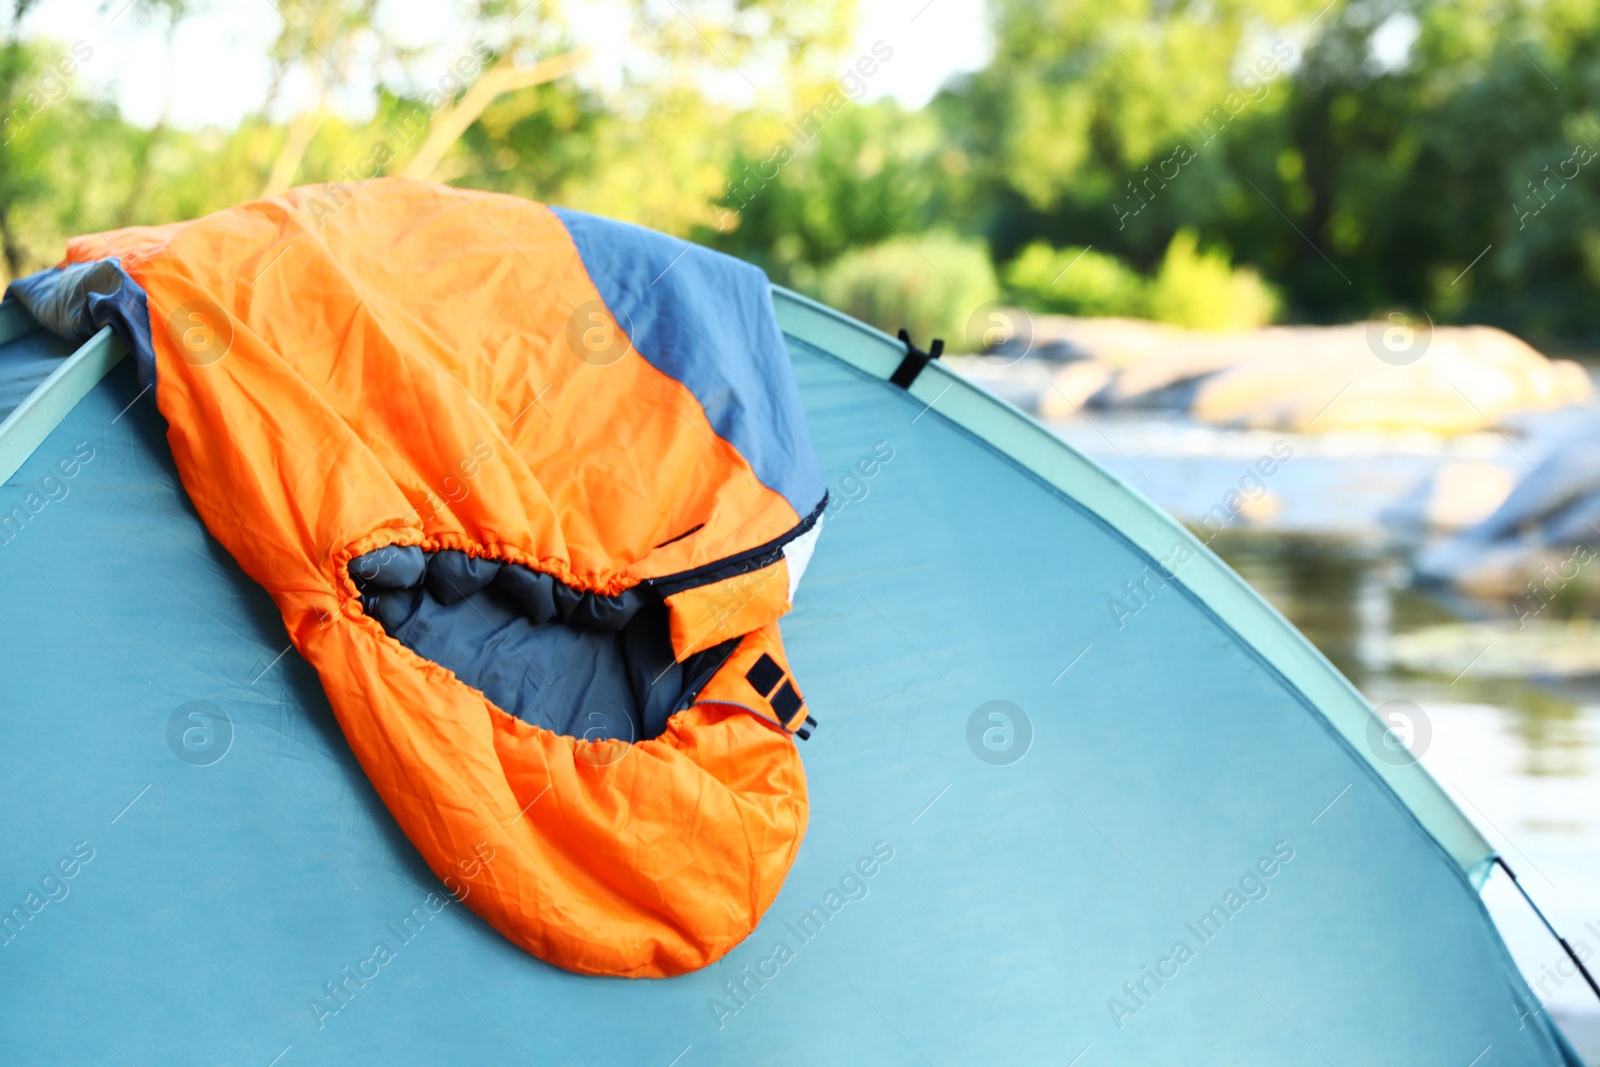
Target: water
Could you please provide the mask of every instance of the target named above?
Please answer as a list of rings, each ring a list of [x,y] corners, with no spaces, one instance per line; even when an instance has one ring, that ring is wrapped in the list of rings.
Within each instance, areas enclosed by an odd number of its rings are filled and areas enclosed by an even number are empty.
[[[1321,438],[1208,429],[1171,416],[1101,415],[1054,424],[1058,434],[1193,527],[1254,469],[1264,489],[1245,483],[1253,502],[1244,515],[1216,530],[1196,529],[1216,551],[1312,641],[1390,720],[1457,804],[1517,871],[1521,881],[1578,951],[1600,965],[1600,673],[1559,676],[1539,672],[1541,641],[1520,629],[1513,605],[1415,587],[1407,563],[1418,542],[1393,515],[1436,471],[1448,464],[1474,464],[1473,471],[1520,476],[1540,444],[1481,435],[1450,441],[1374,435]],[[1571,965],[1498,871],[1484,890],[1483,897],[1535,992],[1591,1063],[1600,1063],[1600,1003],[1578,978],[1561,973]],[[1536,621],[1571,634],[1580,648],[1591,645],[1586,630],[1566,628],[1587,609],[1582,604],[1550,605]],[[1423,669],[1403,653],[1421,634],[1430,640],[1438,661]],[[1276,447],[1291,454],[1268,477],[1255,464]],[[1477,624],[1470,632],[1437,628],[1465,622]],[[1600,625],[1591,643],[1600,653]]]

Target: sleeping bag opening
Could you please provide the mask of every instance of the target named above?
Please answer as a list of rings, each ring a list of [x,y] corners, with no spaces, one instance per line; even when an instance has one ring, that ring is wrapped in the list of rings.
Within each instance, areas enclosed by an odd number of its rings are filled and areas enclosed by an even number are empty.
[[[348,570],[361,595],[364,611],[411,651],[448,669],[510,715],[553,732],[592,741],[613,739],[634,742],[660,736],[672,714],[688,706],[737,645],[732,639],[678,661],[673,654],[667,609],[657,591],[637,587],[612,596],[577,590],[531,567],[451,550],[428,551],[418,546],[388,546],[351,559]]]

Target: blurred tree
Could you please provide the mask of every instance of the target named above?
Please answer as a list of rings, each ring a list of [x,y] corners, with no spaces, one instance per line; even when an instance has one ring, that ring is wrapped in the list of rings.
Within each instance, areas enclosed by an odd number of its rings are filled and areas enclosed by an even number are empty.
[[[999,0],[995,12],[997,52],[989,67],[947,90],[934,104],[948,138],[975,162],[974,214],[955,221],[986,233],[1002,263],[1040,237],[1055,245],[1088,245],[1150,271],[1183,227],[1257,268],[1284,294],[1290,318],[1327,322],[1420,307],[1439,320],[1489,321],[1539,337],[1573,337],[1600,333],[1600,185],[1592,162],[1600,145],[1600,10],[1575,0],[1459,4],[1443,0],[1239,1],[1218,4],[1141,0]]]
[[[405,176],[421,180],[438,178],[442,159],[462,135],[500,95],[550,82],[571,73],[582,62],[583,54],[577,51],[519,66],[513,49],[501,56],[458,98],[448,103],[433,117],[422,145],[401,171]]]
[[[866,105],[847,103],[823,122],[772,115],[746,117],[741,146],[732,154],[715,222],[697,236],[720,249],[756,262],[781,282],[806,286],[816,269],[853,249],[920,232],[944,220],[954,194],[940,131],[930,114],[908,113],[892,100]]]
[[[149,187],[152,172],[151,155],[166,137],[175,96],[177,64],[176,39],[179,24],[200,5],[193,0],[142,0],[132,8],[135,17],[143,16],[162,22],[165,80],[162,105],[157,122],[144,136],[138,138],[132,160],[132,181],[116,217],[115,225],[121,227],[131,224]]]
[[[35,0],[14,0],[8,12],[4,46],[0,51],[0,119],[4,126],[5,151],[0,152],[0,247],[3,251],[9,275],[16,278],[27,258],[16,231],[16,214],[21,204],[35,194],[42,183],[40,174],[29,172],[23,149],[15,143],[33,112],[25,98],[28,82],[36,69],[37,57],[21,37],[21,24]]]
[[[1172,217],[1187,217],[1210,200],[1220,177],[1210,142],[1233,135],[1238,124],[1279,106],[1294,46],[1278,39],[1279,29],[1314,18],[1323,0],[995,0],[995,54],[988,67],[948,90],[936,104],[948,135],[974,163],[990,211],[986,222],[1005,256],[1040,235],[1057,243],[1111,244],[1147,268],[1162,254],[1176,229]]]
[[[679,233],[717,231],[727,160],[743,146],[752,123],[738,122],[739,112],[768,116],[824,86],[854,23],[855,0],[751,0],[730,6],[720,0],[682,0],[665,6],[646,0],[629,0],[631,56],[611,80],[588,78],[589,87],[544,85],[587,60],[587,49],[556,11],[549,12],[538,39],[563,50],[566,57],[512,66],[518,51],[510,46],[499,48],[496,64],[511,91],[498,95],[468,89],[454,121],[436,118],[442,149],[418,151],[416,167],[468,183],[545,198],[558,195],[573,206]],[[564,139],[583,137],[579,145],[554,145],[558,130]],[[471,123],[462,121],[470,110],[478,110]]]
[[[1366,6],[1343,9],[1305,60],[1285,122],[1275,191],[1302,230],[1340,264],[1344,280],[1278,248],[1264,248],[1267,270],[1284,275],[1303,313],[1338,318],[1396,306],[1422,307],[1438,318],[1494,322],[1537,336],[1593,334],[1600,325],[1595,303],[1597,276],[1584,253],[1600,236],[1596,148],[1600,148],[1597,13],[1592,5],[1500,3],[1476,8],[1431,2],[1401,7]],[[1415,41],[1399,64],[1375,63],[1370,42],[1396,25],[1408,27]]]
[[[294,184],[307,151],[327,115],[330,99],[338,81],[353,86],[351,76],[343,69],[357,53],[363,36],[371,34],[375,0],[275,0],[274,4],[284,22],[270,52],[274,65],[271,96],[277,96],[285,78],[298,74],[307,82],[308,102],[291,119],[260,195],[273,196]]]
[[[3,9],[3,41],[0,45],[0,124],[4,144],[0,151],[0,245],[5,273],[10,279],[45,266],[58,255],[63,234],[110,227],[115,222],[129,174],[134,133],[110,105],[73,92],[81,81],[83,66],[94,59],[94,47],[83,39],[69,43],[27,37],[23,22],[37,5],[35,0],[14,0]],[[133,11],[160,6],[147,0],[134,0]]]
[[[139,129],[79,88],[90,46],[32,39],[24,28],[36,0],[0,0],[0,117],[0,253],[11,276],[53,260],[66,233],[195,216],[295,182],[403,173],[562,202],[691,236],[763,265],[775,279],[817,293],[826,277],[862,290],[875,263],[892,291],[931,266],[907,247],[986,248],[1014,294],[1050,307],[1143,309],[1146,314],[1234,321],[1214,301],[1262,308],[1270,288],[1291,320],[1329,322],[1400,310],[1504,325],[1537,339],[1600,338],[1600,8],[1582,0],[994,0],[995,54],[987,67],[948,86],[927,109],[863,102],[869,86],[851,71],[913,56],[849,55],[855,0],[627,0],[625,25],[571,18],[551,0],[451,0],[441,15],[476,43],[439,71],[436,44],[406,49],[391,39],[380,0],[282,0],[267,101],[231,130],[175,130],[169,101],[152,129]],[[158,26],[168,48],[199,0],[135,0],[132,18]],[[1091,249],[1063,294],[1045,285],[1083,248]],[[1233,264],[1257,270],[1269,288],[1249,283]],[[924,241],[933,229],[961,239]]]

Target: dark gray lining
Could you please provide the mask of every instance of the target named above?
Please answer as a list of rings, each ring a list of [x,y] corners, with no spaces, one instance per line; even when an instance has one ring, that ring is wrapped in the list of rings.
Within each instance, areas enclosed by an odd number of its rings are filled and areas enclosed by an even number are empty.
[[[392,546],[352,559],[348,571],[362,593],[364,608],[390,635],[421,656],[446,667],[509,714],[558,733],[590,739],[642,740],[659,736],[671,714],[688,704],[738,643],[732,640],[677,664],[673,658],[666,606],[653,590],[634,588],[612,597],[576,590],[532,568],[447,550],[429,553],[416,546]]]

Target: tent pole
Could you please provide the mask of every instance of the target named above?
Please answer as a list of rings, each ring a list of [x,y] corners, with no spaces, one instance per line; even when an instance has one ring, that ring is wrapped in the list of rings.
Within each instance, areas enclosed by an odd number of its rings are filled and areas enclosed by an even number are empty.
[[[1600,985],[1586,967],[1566,938],[1561,936],[1521,883],[1516,874],[1503,857],[1496,855],[1493,860],[1500,865],[1550,934],[1561,946],[1591,990],[1600,998]]]

